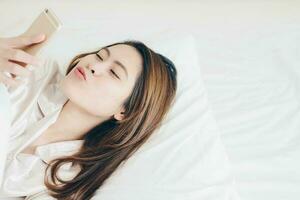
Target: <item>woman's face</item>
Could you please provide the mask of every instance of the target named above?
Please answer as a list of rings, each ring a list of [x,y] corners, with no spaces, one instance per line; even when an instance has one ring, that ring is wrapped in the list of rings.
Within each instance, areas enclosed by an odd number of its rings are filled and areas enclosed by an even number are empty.
[[[61,82],[61,87],[64,93],[72,103],[78,106],[82,111],[94,116],[104,118],[109,118],[114,115],[117,120],[120,120],[121,112],[125,111],[122,105],[127,97],[131,94],[136,80],[140,74],[142,67],[142,58],[134,47],[122,44],[108,47],[107,49],[103,48],[95,54],[88,55],[80,59],[80,60],[77,64]],[[86,80],[79,76],[76,72],[78,67],[82,67],[86,76]]]

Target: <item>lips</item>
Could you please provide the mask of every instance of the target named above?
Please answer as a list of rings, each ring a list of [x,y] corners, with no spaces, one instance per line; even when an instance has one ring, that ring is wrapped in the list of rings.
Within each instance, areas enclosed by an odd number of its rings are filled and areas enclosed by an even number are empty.
[[[86,75],[84,69],[81,67],[77,67],[78,71],[82,74],[85,80],[86,80]]]

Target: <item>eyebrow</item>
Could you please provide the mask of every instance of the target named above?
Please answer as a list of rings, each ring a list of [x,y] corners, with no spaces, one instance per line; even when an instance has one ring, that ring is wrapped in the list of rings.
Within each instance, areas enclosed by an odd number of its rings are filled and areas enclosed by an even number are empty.
[[[128,78],[128,73],[126,68],[122,63],[117,60],[115,60],[114,63],[121,67],[124,71],[126,74],[127,80]],[[110,51],[107,47],[103,47],[105,48],[101,48],[106,51],[108,55],[108,58],[111,54]],[[100,49],[99,53],[101,51]]]

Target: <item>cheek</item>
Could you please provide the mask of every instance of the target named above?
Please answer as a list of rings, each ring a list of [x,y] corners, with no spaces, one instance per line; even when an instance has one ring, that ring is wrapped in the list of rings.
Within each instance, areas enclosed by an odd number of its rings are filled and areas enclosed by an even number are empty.
[[[104,115],[111,115],[115,113],[119,107],[119,106],[122,101],[122,96],[120,90],[117,86],[113,85],[108,82],[103,82],[100,84],[96,84],[90,87],[89,88],[86,92],[86,97],[85,99],[87,106],[91,110],[95,112],[100,113]]]
[[[118,85],[107,78],[103,78],[103,79],[92,82],[86,83],[88,82],[81,82],[77,80],[71,75],[72,71],[62,80],[61,85],[62,90],[67,97],[75,104],[82,108],[84,110],[92,115],[97,116],[110,116],[117,112],[120,105],[121,105],[123,97],[121,89]]]

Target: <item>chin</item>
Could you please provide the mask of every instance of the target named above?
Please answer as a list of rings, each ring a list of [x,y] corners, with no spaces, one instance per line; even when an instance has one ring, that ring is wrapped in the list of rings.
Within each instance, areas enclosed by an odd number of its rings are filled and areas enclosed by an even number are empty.
[[[61,90],[66,97],[72,101],[77,98],[79,98],[80,94],[79,96],[79,91],[76,91],[76,87],[75,89],[74,85],[70,84],[67,79],[63,79],[60,83],[59,87],[60,87]],[[79,97],[76,97],[77,96]]]

